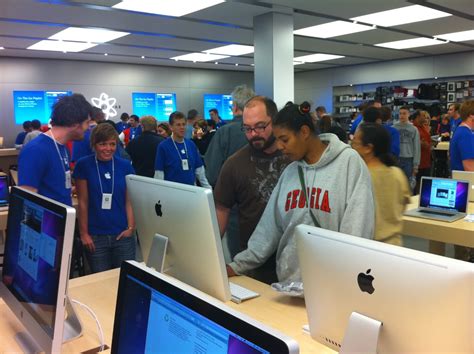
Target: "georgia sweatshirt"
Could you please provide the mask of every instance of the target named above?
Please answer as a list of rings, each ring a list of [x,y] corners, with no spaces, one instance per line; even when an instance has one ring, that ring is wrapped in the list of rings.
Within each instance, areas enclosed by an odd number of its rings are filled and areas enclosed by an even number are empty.
[[[280,282],[301,281],[301,277],[295,244],[294,229],[299,224],[315,225],[309,213],[311,210],[322,228],[372,239],[374,232],[374,199],[369,171],[358,153],[342,142],[334,134],[321,134],[319,137],[327,146],[318,162],[310,165],[303,160],[293,162],[283,171],[261,218],[248,243],[248,248],[236,255],[230,265],[237,274],[242,274],[261,265],[276,251],[276,265],[277,275]],[[302,166],[309,204],[307,204],[298,173],[298,166]]]

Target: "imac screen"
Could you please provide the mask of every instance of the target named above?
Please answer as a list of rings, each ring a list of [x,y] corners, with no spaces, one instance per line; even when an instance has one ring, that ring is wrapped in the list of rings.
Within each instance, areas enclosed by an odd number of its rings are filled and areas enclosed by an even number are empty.
[[[463,212],[466,212],[468,199],[469,183],[465,182],[447,179],[427,178],[423,178],[421,186],[420,199],[420,207],[436,208],[440,209]]]

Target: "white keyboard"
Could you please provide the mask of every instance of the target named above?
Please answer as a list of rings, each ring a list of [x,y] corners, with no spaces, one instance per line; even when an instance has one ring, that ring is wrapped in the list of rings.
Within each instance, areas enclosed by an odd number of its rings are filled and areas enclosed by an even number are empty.
[[[240,303],[243,301],[254,298],[259,296],[261,295],[257,293],[246,288],[231,282],[229,282],[229,284],[231,295],[231,301],[235,302],[236,303]]]

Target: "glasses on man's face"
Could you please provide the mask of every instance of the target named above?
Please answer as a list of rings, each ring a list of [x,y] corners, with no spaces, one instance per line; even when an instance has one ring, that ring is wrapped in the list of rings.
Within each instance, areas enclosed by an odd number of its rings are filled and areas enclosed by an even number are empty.
[[[241,128],[241,130],[247,134],[250,134],[252,131],[256,133],[262,133],[265,131],[266,127],[270,125],[271,121],[270,121],[265,124],[258,124],[254,127],[253,128],[248,126],[243,125]]]

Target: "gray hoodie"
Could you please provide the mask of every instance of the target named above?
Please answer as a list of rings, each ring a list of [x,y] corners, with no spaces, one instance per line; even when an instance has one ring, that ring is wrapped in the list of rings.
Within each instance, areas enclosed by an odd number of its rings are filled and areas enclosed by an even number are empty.
[[[317,163],[310,165],[303,161],[296,161],[290,164],[281,175],[262,216],[248,243],[248,248],[236,255],[230,265],[237,274],[242,274],[261,265],[276,251],[277,273],[280,282],[301,281],[301,278],[294,236],[294,228],[299,224],[314,225],[309,212],[309,206],[322,228],[372,239],[374,232],[374,221],[375,215],[371,181],[369,172],[364,162],[355,151],[332,134],[320,134],[320,139],[329,145]],[[304,173],[309,205],[306,205],[298,173],[298,166],[302,166]]]

